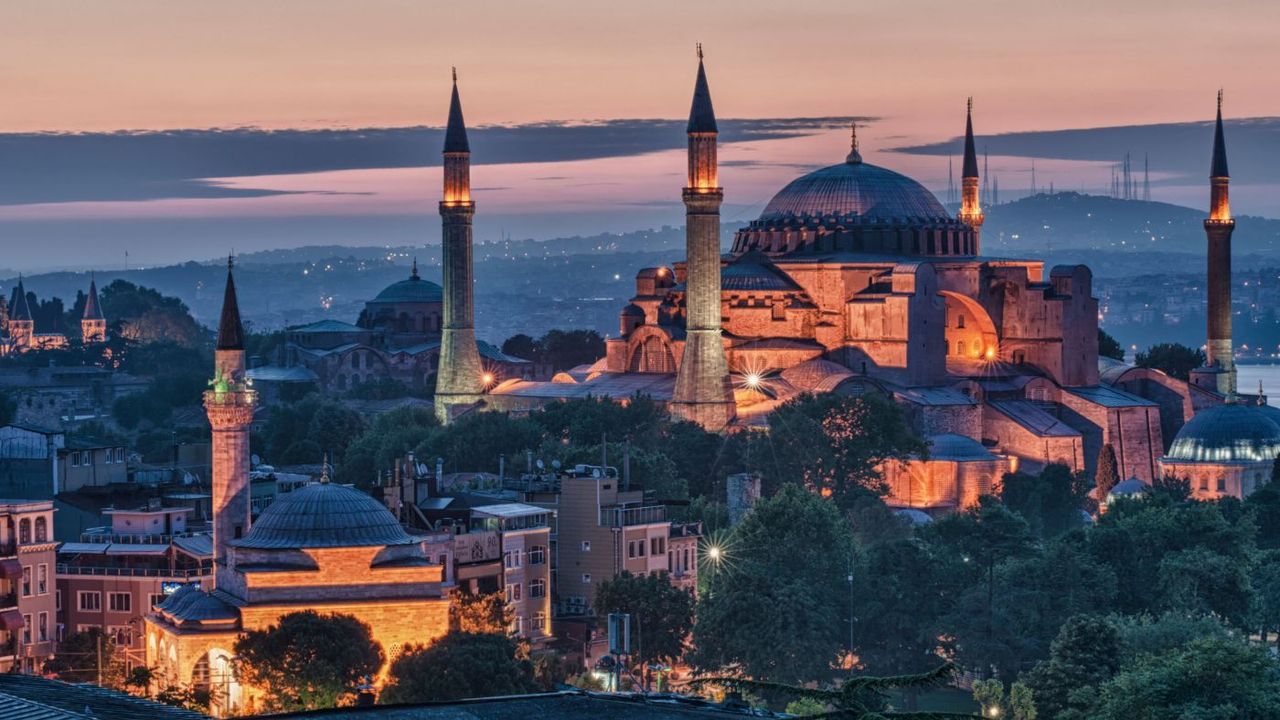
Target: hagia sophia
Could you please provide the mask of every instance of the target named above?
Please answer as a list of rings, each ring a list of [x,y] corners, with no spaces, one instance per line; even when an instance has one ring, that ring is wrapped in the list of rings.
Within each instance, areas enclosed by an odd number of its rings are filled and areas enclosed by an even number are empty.
[[[1263,483],[1280,448],[1280,413],[1261,396],[1237,393],[1231,340],[1229,179],[1220,98],[1210,166],[1208,362],[1186,381],[1098,356],[1098,307],[1088,266],[1044,266],[1042,260],[984,257],[972,104],[966,117],[961,207],[953,218],[931,192],[910,177],[862,161],[854,128],[849,154],[840,162],[801,176],[780,189],[758,218],[736,232],[730,253],[720,253],[717,125],[701,53],[688,125],[688,182],[682,193],[686,208],[687,260],[637,272],[634,297],[620,312],[619,335],[608,340],[606,357],[544,381],[502,377],[491,389],[479,384],[471,313],[469,150],[455,83],[445,149],[444,241],[446,334],[459,338],[452,358],[442,352],[438,412],[444,421],[475,408],[528,409],[576,396],[627,398],[640,393],[668,403],[672,413],[718,431],[762,425],[773,408],[802,393],[884,393],[902,405],[915,431],[931,442],[930,456],[887,467],[891,505],[939,512],[960,507],[991,491],[1006,471],[1035,471],[1054,462],[1092,475],[1104,444],[1115,448],[1121,476],[1149,484],[1168,474],[1190,479],[1195,497],[1242,496]]]

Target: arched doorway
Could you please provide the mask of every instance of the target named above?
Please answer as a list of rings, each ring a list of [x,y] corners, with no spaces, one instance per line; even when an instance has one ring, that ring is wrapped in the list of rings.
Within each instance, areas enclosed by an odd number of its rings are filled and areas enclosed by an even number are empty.
[[[669,346],[662,338],[651,334],[633,348],[629,364],[629,371],[644,373],[674,373],[676,369],[673,356]]]

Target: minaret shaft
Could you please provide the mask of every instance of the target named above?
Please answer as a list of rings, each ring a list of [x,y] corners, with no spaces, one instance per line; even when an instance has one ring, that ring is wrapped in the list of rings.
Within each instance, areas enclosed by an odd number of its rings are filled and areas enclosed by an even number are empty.
[[[980,254],[980,229],[984,221],[980,198],[981,192],[972,120],[972,98],[970,98],[967,111],[962,174],[962,200],[958,219],[973,228],[974,238],[973,254]]]
[[[1231,239],[1235,224],[1231,214],[1229,202],[1229,178],[1221,109],[1222,96],[1219,92],[1210,174],[1210,214],[1204,223],[1207,239],[1207,323],[1206,366],[1218,370],[1214,377],[1217,391],[1229,397],[1234,396],[1237,388],[1232,335],[1232,274]]]
[[[444,424],[451,420],[457,408],[478,402],[483,392],[482,377],[483,371],[476,343],[474,328],[473,220],[476,207],[470,196],[470,153],[455,77],[443,157],[443,197],[439,207],[442,220],[442,260],[443,324],[434,403],[437,417]]]
[[[671,407],[674,414],[711,430],[721,430],[736,417],[736,409],[721,332],[721,313],[720,207],[723,201],[723,190],[718,186],[717,129],[700,52],[700,61],[688,129],[688,185],[682,193],[686,209],[686,290],[685,295],[686,329],[685,347],[678,369]]]

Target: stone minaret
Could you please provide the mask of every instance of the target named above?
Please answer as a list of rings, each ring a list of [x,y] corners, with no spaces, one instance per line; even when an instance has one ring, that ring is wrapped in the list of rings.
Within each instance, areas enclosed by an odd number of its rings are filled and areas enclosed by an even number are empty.
[[[968,98],[962,178],[962,200],[958,219],[972,227],[974,232],[974,241],[973,254],[980,254],[980,229],[984,221],[984,217],[980,204],[980,183],[972,123],[972,98]]]
[[[1217,115],[1212,154],[1210,178],[1210,216],[1204,222],[1207,239],[1208,260],[1207,333],[1207,367],[1217,371],[1214,377],[1217,391],[1229,397],[1236,393],[1236,371],[1234,361],[1232,333],[1231,280],[1231,239],[1235,223],[1231,216],[1228,197],[1229,178],[1222,119],[1222,95],[1219,91]]]
[[[99,343],[106,341],[106,321],[100,307],[96,285],[96,281],[91,275],[91,282],[82,317],[80,322],[82,343],[86,344]]]
[[[677,374],[671,408],[674,414],[714,431],[722,429],[736,417],[736,409],[721,332],[721,287],[720,210],[724,191],[718,186],[717,127],[699,45],[699,64],[688,127],[688,185],[682,192],[686,209],[686,343]]]
[[[22,277],[20,276],[10,309],[8,328],[10,339],[13,346],[20,349],[29,347],[33,339],[34,331],[34,319],[30,309]]]
[[[472,225],[476,205],[470,198],[470,151],[458,92],[455,72],[443,153],[443,198],[439,206],[442,219],[443,309],[444,320],[434,402],[437,417],[443,424],[450,421],[455,407],[472,404],[479,400],[483,390],[482,379],[483,370],[476,345],[473,321],[473,300],[474,288],[472,250]]]
[[[256,394],[245,380],[244,336],[232,273],[232,262],[228,259],[228,272],[215,352],[215,376],[204,396],[204,403],[212,430],[212,502],[215,572],[215,583],[225,567],[228,544],[248,532],[250,524],[250,428],[256,403]]]

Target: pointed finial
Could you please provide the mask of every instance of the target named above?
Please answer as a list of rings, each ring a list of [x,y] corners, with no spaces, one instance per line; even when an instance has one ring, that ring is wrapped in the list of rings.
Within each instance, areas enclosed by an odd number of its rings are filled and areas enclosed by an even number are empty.
[[[1223,100],[1223,89],[1220,88],[1217,95],[1217,108],[1219,113],[1221,112]]]
[[[702,61],[703,59],[703,54],[702,45],[699,41],[696,45],[696,53],[699,60]]]
[[[419,279],[418,265],[416,256],[414,256],[412,264],[411,279]]]
[[[451,67],[452,77],[452,81],[456,86],[457,80],[457,73],[456,66]]]
[[[234,254],[233,252],[228,255],[227,267],[229,272],[233,270],[234,264]]]
[[[967,111],[970,115],[972,113],[973,105],[973,97],[969,96],[967,100]]]
[[[856,131],[856,121],[851,122],[851,150],[845,161],[851,164],[857,164],[862,162],[862,158],[859,151],[859,146]]]
[[[329,461],[330,456],[328,452],[324,452],[322,459],[322,473],[319,482],[322,484],[327,484],[330,482],[329,469],[330,468]]]

